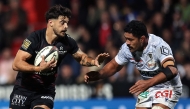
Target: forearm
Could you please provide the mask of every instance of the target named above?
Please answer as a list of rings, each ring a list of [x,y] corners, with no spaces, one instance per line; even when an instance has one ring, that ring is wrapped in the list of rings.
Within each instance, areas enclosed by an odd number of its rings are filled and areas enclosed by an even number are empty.
[[[156,85],[162,83],[166,81],[170,81],[172,79],[178,74],[178,70],[177,69],[174,65],[174,63],[172,64],[169,63],[170,66],[169,67],[166,61],[166,65],[164,64],[163,66],[165,67],[161,70],[163,71],[161,72],[154,77],[150,79],[151,86],[152,85]]]
[[[41,70],[39,66],[35,66],[27,63],[28,62],[22,61],[17,62],[15,63],[14,61],[13,66],[13,70],[27,72],[40,72]]]
[[[103,78],[109,77],[113,75],[120,70],[122,69],[120,68],[124,67],[119,65],[114,61],[116,60],[113,59],[103,67],[99,72],[99,78],[101,79],[105,79]]]
[[[92,58],[86,55],[83,55],[80,61],[80,63],[81,65],[90,67],[91,66],[95,66],[95,60]]]
[[[150,84],[149,83],[150,87],[164,82],[168,80],[167,79],[164,73],[161,72],[152,78],[148,80]]]

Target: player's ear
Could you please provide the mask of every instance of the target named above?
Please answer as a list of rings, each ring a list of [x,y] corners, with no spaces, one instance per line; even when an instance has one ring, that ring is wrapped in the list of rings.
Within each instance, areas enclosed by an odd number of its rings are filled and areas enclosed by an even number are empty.
[[[53,22],[50,18],[48,21],[48,22],[51,27],[53,26]]]
[[[144,42],[146,38],[143,34],[143,36],[141,36],[140,41],[143,42]]]

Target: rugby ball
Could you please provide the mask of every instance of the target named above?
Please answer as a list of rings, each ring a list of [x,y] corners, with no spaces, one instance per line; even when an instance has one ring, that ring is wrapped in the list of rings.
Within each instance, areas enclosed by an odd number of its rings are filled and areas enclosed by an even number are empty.
[[[38,52],[35,58],[34,65],[37,66],[41,64],[39,63],[43,60],[42,59],[41,57],[43,56],[46,58],[44,58],[46,62],[50,61],[51,59],[55,58],[55,60],[58,60],[59,55],[59,51],[57,47],[55,46],[47,46],[45,47]]]

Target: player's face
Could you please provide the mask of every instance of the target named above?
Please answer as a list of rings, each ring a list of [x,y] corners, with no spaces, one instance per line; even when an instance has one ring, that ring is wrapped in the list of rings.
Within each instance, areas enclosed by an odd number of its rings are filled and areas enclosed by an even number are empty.
[[[59,16],[57,20],[56,18],[53,22],[54,22],[53,25],[53,29],[54,33],[58,36],[64,37],[68,27],[69,18],[65,16]]]
[[[142,46],[141,47],[142,43],[141,39],[138,38],[134,36],[130,33],[125,32],[124,34],[125,40],[126,38],[126,43],[129,48],[131,52],[133,52],[141,50]]]

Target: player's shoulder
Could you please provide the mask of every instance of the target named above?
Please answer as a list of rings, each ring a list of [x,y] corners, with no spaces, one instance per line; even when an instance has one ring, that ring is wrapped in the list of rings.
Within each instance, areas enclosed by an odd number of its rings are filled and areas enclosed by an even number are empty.
[[[46,28],[43,29],[34,31],[30,34],[35,34],[36,36],[43,37],[44,36],[46,32]]]
[[[75,39],[74,39],[68,34],[66,34],[65,37],[67,40],[75,41]]]
[[[121,49],[129,49],[129,48],[126,43],[123,43],[120,48]]]
[[[65,34],[64,40],[68,43],[73,44],[77,43],[76,42],[75,39],[72,38],[69,34]]]
[[[130,54],[130,52],[129,48],[126,43],[123,43],[120,48],[120,53],[123,53]]]
[[[153,34],[149,34],[149,42],[148,40],[149,45],[156,46],[154,47],[161,46],[167,44],[162,38]]]
[[[36,30],[30,33],[29,37],[32,37],[34,39],[38,39],[45,36],[46,30],[46,28],[40,30]]]

